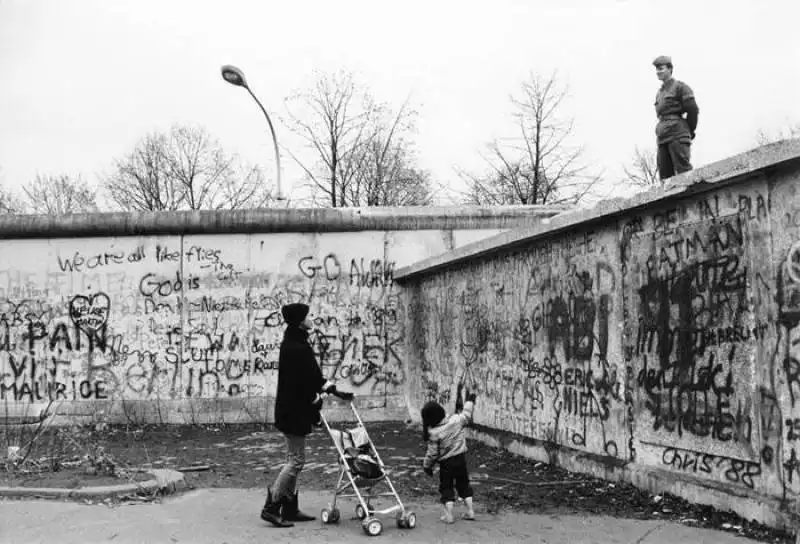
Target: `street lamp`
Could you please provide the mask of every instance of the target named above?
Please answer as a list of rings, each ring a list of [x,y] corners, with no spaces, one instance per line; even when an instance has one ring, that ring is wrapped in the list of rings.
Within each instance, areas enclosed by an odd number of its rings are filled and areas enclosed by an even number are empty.
[[[251,90],[248,85],[244,73],[238,68],[231,65],[224,65],[221,69],[221,74],[224,80],[233,85],[242,87],[246,89],[258,105],[263,113],[268,123],[271,133],[273,141],[277,171],[277,200],[284,200],[281,191],[281,175],[280,158],[276,135],[273,124],[265,108]]]

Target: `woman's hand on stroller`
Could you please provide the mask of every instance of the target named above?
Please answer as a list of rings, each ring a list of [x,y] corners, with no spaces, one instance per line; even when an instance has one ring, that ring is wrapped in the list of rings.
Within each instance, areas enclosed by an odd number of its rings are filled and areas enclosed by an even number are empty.
[[[348,401],[348,402],[353,400],[354,396],[355,395],[351,392],[347,392],[335,391],[334,395],[343,400]]]
[[[327,384],[323,390],[324,393],[330,394],[335,396],[341,399],[346,401],[350,401],[354,398],[354,394],[350,392],[344,392],[337,389],[335,384]]]
[[[322,426],[321,415],[321,410],[323,402],[321,395],[317,394],[312,404],[311,421],[313,426],[319,427]]]

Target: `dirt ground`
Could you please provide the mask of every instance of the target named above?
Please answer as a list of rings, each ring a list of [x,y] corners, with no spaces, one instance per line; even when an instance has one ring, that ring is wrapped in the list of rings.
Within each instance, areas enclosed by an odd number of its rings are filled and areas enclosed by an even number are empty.
[[[0,486],[15,487],[35,487],[69,489],[75,489],[96,486],[106,486],[127,484],[152,480],[153,476],[147,473],[132,472],[119,477],[111,475],[95,474],[87,474],[83,468],[65,468],[55,472],[47,470],[40,472],[0,472]]]
[[[654,496],[626,484],[614,484],[525,459],[470,440],[469,463],[476,501],[488,506],[489,511],[512,510],[545,514],[572,514],[603,515],[627,518],[673,520],[689,525],[736,533],[764,542],[794,544],[793,536],[712,508],[692,505],[685,501],[668,495]],[[239,425],[232,426],[150,427],[136,429],[108,428],[100,437],[107,452],[119,465],[133,467],[169,468],[183,471],[189,488],[267,488],[283,462],[283,437],[268,425]],[[368,424],[367,429],[401,497],[438,499],[438,477],[430,478],[420,469],[424,447],[419,432],[399,422]],[[334,490],[339,468],[335,447],[323,428],[309,435],[306,465],[300,479],[300,489]]]

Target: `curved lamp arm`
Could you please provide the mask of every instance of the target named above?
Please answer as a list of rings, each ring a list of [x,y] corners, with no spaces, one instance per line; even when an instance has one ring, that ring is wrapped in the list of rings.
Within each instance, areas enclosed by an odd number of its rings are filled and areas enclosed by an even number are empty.
[[[282,193],[280,157],[276,134],[270,116],[262,104],[249,87],[243,72],[238,68],[232,65],[224,65],[221,69],[221,74],[224,80],[233,85],[245,88],[257,104],[263,113],[267,121],[271,134],[274,146],[274,150],[277,172],[276,176],[277,188],[276,200],[284,200]]]

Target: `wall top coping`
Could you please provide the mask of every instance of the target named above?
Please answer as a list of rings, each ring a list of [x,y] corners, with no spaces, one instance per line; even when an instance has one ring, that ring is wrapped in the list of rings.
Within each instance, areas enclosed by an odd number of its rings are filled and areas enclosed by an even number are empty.
[[[638,193],[630,197],[604,200],[589,208],[562,212],[550,218],[544,218],[537,224],[512,230],[468,244],[399,269],[395,271],[394,279],[401,282],[419,276],[431,273],[442,268],[527,244],[573,228],[613,218],[658,203],[713,190],[732,183],[744,182],[759,174],[771,169],[787,167],[791,163],[800,163],[800,138],[768,144],[673,177],[662,187],[658,187]]]
[[[459,206],[455,207],[384,207],[362,208],[280,208],[241,210],[218,210],[155,212],[121,212],[61,215],[0,215],[0,238],[7,239],[130,236],[165,235],[276,233],[287,232],[328,232],[475,229],[507,229],[535,223],[569,208],[563,207],[554,209],[549,206],[518,206],[484,207]]]

